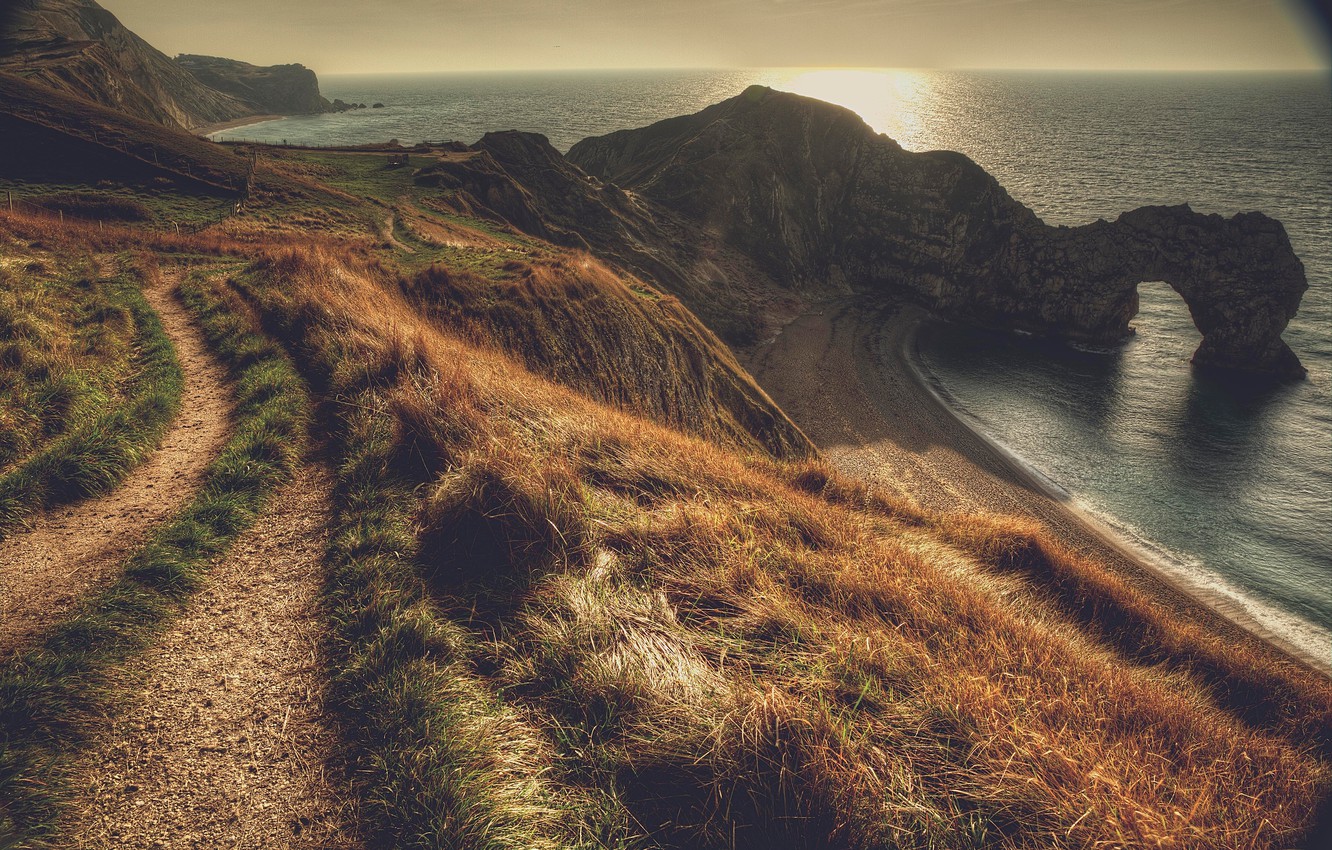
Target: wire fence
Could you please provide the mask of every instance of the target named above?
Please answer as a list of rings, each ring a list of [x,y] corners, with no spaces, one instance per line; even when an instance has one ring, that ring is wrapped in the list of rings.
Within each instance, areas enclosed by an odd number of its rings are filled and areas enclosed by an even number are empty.
[[[58,195],[50,196],[34,195],[35,201],[18,196],[11,190],[6,190],[2,208],[6,209],[11,213],[18,213],[34,217],[45,218],[63,223],[67,220],[103,228],[108,227],[122,227],[133,222],[106,215],[99,215],[86,209],[78,209],[72,203],[68,209],[61,205],[62,198]],[[216,216],[184,222],[169,220],[160,223],[176,233],[187,234],[197,233],[223,222],[243,210],[243,202],[237,201],[219,210]]]
[[[9,112],[11,118],[80,139],[84,143],[136,160],[140,163],[179,179],[214,189],[236,194],[247,192],[253,171],[253,161],[243,178],[227,175],[220,176],[209,170],[195,167],[196,163],[149,142],[129,140],[125,137],[92,127],[72,126],[62,120],[51,119],[38,115]]]

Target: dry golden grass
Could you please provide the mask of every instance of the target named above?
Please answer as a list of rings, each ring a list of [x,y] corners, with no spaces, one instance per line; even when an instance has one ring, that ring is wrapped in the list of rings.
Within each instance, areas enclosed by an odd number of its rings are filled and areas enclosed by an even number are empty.
[[[926,515],[839,479],[820,463],[748,455],[663,425],[652,401],[588,388],[574,326],[554,322],[512,357],[498,351],[532,330],[485,312],[437,311],[429,321],[380,270],[329,249],[281,253],[255,265],[238,283],[330,398],[342,401],[347,445],[384,443],[381,460],[349,462],[344,474],[366,476],[366,464],[401,477],[414,523],[408,540],[359,519],[347,550],[382,559],[416,552],[413,575],[382,575],[367,593],[378,607],[419,592],[386,634],[424,637],[379,639],[375,665],[396,653],[411,660],[376,699],[412,699],[398,729],[425,718],[457,732],[435,747],[424,722],[417,755],[399,738],[396,763],[432,767],[413,774],[416,799],[445,799],[451,846],[558,845],[697,847],[1286,847],[1298,842],[1332,784],[1328,761],[1332,684],[1315,674],[1226,646],[1220,638],[1173,623],[1146,599],[1018,525],[986,518]],[[549,316],[561,297],[588,299],[567,276],[542,280],[536,270],[490,289]],[[713,409],[714,422],[693,421],[694,433],[727,433],[726,411]],[[485,296],[481,282],[448,279],[467,299]]]
[[[333,250],[361,257],[368,256],[376,242],[369,233],[354,235],[340,229],[341,216],[327,231],[317,227],[304,228],[277,221],[268,213],[252,216],[235,216],[195,233],[149,229],[121,223],[84,221],[72,218],[59,222],[51,217],[20,210],[10,211],[0,208],[0,227],[13,238],[23,240],[32,249],[74,256],[96,253],[145,252],[175,256],[248,258],[286,246],[304,250],[315,249]]]
[[[765,451],[782,458],[812,455],[814,447],[734,359],[732,352],[672,296],[664,296],[635,278],[621,275],[586,253],[573,251],[527,260],[509,260],[497,280],[436,265],[401,280],[402,289],[422,313],[468,339],[516,357],[531,370],[594,399],[711,440],[743,449]]]

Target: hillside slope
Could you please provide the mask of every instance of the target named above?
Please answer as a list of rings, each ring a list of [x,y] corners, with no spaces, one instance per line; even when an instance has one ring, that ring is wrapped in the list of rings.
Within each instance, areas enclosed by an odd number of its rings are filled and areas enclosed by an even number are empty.
[[[332,556],[337,574],[343,694],[359,713],[360,781],[390,845],[407,847],[472,846],[570,847],[592,834],[605,846],[679,848],[1186,846],[1282,847],[1299,841],[1327,784],[1327,681],[1160,615],[1143,598],[1028,528],[983,517],[928,515],[856,487],[815,462],[778,463],[663,428],[528,371],[517,358],[474,345],[466,322],[424,321],[413,304],[384,289],[378,270],[344,254],[302,252],[259,261],[235,282],[338,406],[343,504]],[[581,368],[578,338],[556,330],[555,367]]]
[[[121,24],[115,16],[92,0],[12,0],[0,24],[0,69],[48,87],[165,126],[190,129],[256,114],[325,112],[334,108],[320,94],[315,73],[297,64],[263,67],[233,60],[188,55],[173,60]]]
[[[504,221],[522,232],[560,245],[587,249],[675,294],[728,342],[749,343],[759,330],[761,305],[773,287],[768,277],[751,259],[665,207],[590,177],[563,157],[543,135],[510,131],[488,133],[462,155],[444,157],[419,171],[414,178],[416,185],[443,190],[442,204],[460,214],[482,216]]]
[[[253,114],[257,110],[231,96],[210,88],[121,24],[115,16],[92,0],[17,0],[4,34],[0,34],[0,70],[16,73],[42,85],[167,126],[189,128]]]
[[[803,439],[715,338],[655,283],[587,253],[495,225],[487,211],[519,209],[507,191],[527,191],[545,228],[602,190],[629,204],[638,196],[591,182],[571,165],[542,178],[540,151],[513,137],[515,149],[413,150],[406,168],[373,151],[268,150],[256,166],[258,190],[240,213],[198,235],[0,214],[16,236],[0,267],[23,276],[30,248],[191,266],[186,302],[233,370],[239,422],[200,498],[125,573],[134,591],[176,600],[144,609],[119,596],[93,599],[96,621],[74,619],[0,685],[0,847],[39,835],[67,797],[135,833],[163,826],[204,846],[243,844],[247,816],[316,834],[298,795],[284,794],[279,761],[322,769],[319,748],[269,748],[294,702],[254,687],[280,679],[311,695],[326,687],[341,730],[336,796],[354,804],[372,846],[767,850],[806,848],[1292,847],[1307,835],[1332,784],[1332,684],[1259,643],[1207,631],[1023,521],[927,511],[845,479],[802,449]],[[264,602],[288,602],[291,585],[270,584],[280,552],[299,556],[305,589],[322,600],[305,621],[268,616],[218,553],[243,528],[237,552],[262,571]],[[245,664],[158,667],[144,671],[160,638],[167,647],[245,647]],[[300,478],[306,383],[337,483]],[[144,718],[141,698],[95,687],[106,679],[160,683],[189,722]],[[87,745],[87,719],[114,718],[128,748],[88,760],[101,787],[70,767]],[[298,491],[332,497],[331,516],[288,509],[259,495],[294,472]],[[479,168],[464,187],[412,181],[470,160]],[[279,644],[309,626],[319,647],[287,654]],[[582,198],[539,199],[572,178],[589,187]],[[214,563],[226,603],[214,605],[200,582]],[[80,847],[77,826],[47,845]],[[252,805],[255,791],[289,818]],[[262,538],[275,521],[292,536]]]
[[[35,181],[52,177],[96,182],[104,179],[134,182],[160,177],[195,186],[239,192],[247,180],[248,168],[246,160],[209,141],[141,119],[112,107],[101,106],[60,90],[52,90],[29,79],[0,72],[0,141],[5,155],[0,158],[0,174]]]

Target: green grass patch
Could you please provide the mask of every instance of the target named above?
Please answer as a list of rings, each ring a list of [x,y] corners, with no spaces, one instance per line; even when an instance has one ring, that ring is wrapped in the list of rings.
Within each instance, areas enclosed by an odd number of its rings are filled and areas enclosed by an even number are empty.
[[[0,176],[0,193],[10,192],[21,208],[35,206],[54,212],[61,209],[72,219],[104,220],[116,224],[129,223],[158,230],[173,230],[175,225],[194,226],[217,222],[230,211],[235,199],[184,189],[163,178],[158,182],[133,183],[102,181],[95,185],[72,182],[30,182]]]
[[[39,647],[8,660],[0,674],[0,847],[51,847],[53,825],[68,793],[66,770],[85,739],[87,717],[113,709],[120,693],[113,673],[125,660],[146,648],[160,629],[182,610],[188,597],[202,585],[213,560],[257,517],[271,489],[290,477],[308,440],[308,398],[304,385],[281,348],[255,333],[205,278],[197,274],[182,287],[187,306],[200,322],[211,348],[226,362],[234,382],[237,405],[235,431],[215,461],[209,466],[202,489],[180,515],[158,531],[126,563],[122,578],[84,603],[78,613],[53,631]]]
[[[437,157],[425,155],[410,155],[408,166],[388,167],[388,153],[297,151],[282,151],[281,157],[303,164],[309,168],[311,176],[316,176],[324,183],[358,197],[375,199],[385,203],[392,203],[404,194],[411,194],[416,188],[413,182],[413,171],[436,161]]]
[[[473,642],[466,630],[437,614],[413,568],[416,542],[410,521],[416,506],[409,479],[395,472],[394,439],[389,415],[377,409],[374,392],[366,391],[343,405],[340,417],[341,458],[335,531],[330,548],[331,577],[327,593],[334,623],[335,694],[357,744],[357,776],[364,817],[374,845],[404,848],[547,848],[576,846],[550,787],[523,768],[546,744],[472,669]]]
[[[147,457],[160,440],[179,407],[183,381],[172,344],[138,286],[127,274],[105,281],[82,280],[63,288],[75,290],[61,305],[66,321],[72,320],[65,346],[78,349],[82,356],[62,358],[51,351],[56,345],[41,333],[41,316],[30,310],[0,308],[0,322],[11,327],[10,342],[5,344],[4,390],[0,390],[0,415],[12,420],[0,452],[16,460],[0,478],[0,535],[33,511],[107,491]]]

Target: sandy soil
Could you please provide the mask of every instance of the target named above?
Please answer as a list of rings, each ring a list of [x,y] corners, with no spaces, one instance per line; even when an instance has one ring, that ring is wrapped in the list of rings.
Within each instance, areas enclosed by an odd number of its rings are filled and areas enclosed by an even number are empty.
[[[110,494],[59,508],[31,519],[27,527],[0,542],[0,656],[31,643],[42,631],[65,617],[79,600],[118,575],[123,559],[141,543],[151,529],[188,502],[201,484],[203,472],[228,438],[232,402],[223,368],[205,348],[205,342],[172,292],[176,278],[163,274],[164,286],[145,290],[146,297],[159,316],[176,349],[185,377],[181,409],[158,450]]]
[[[353,814],[335,791],[349,784],[333,757],[339,742],[324,711],[325,680],[318,654],[325,628],[318,601],[332,484],[325,470],[313,466],[276,493],[264,515],[210,574],[208,585],[148,652],[129,663],[126,675],[139,689],[129,708],[98,732],[76,771],[76,786],[89,791],[63,828],[71,848],[337,848],[353,846]]]
[[[1185,585],[1146,560],[1059,495],[1056,491],[974,432],[938,400],[913,371],[908,355],[924,312],[917,308],[889,305],[873,310],[844,299],[816,304],[790,322],[775,338],[743,358],[760,384],[841,471],[887,491],[906,496],[927,509],[983,511],[1035,519],[1072,548],[1147,591],[1177,616],[1203,622],[1209,628],[1296,659],[1324,672],[1332,671],[1332,659],[1317,657],[1273,633],[1230,598]]]

